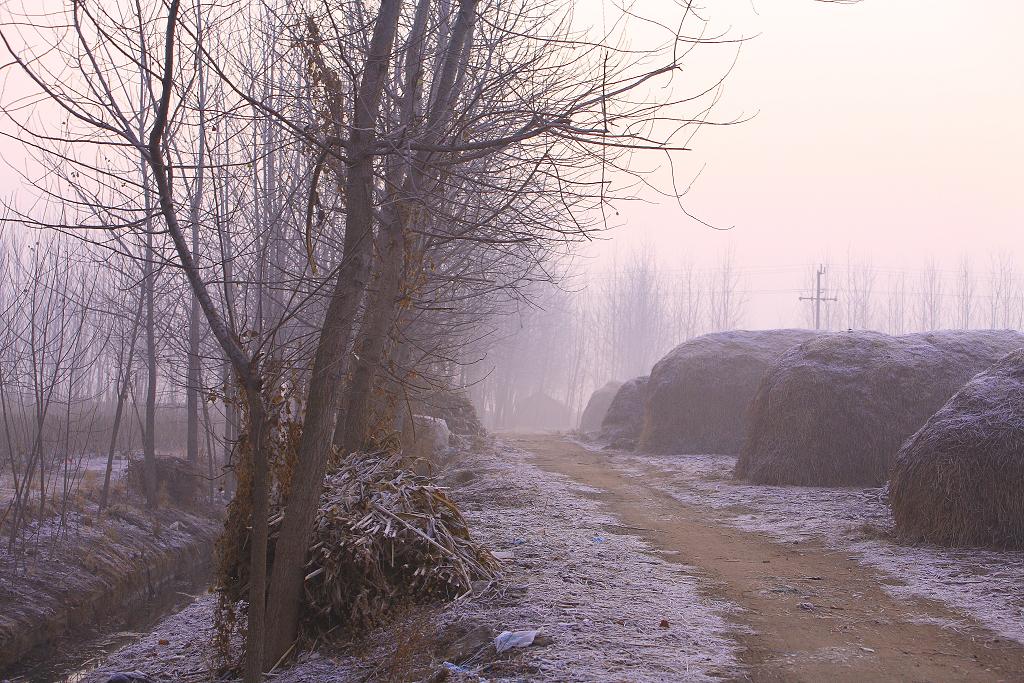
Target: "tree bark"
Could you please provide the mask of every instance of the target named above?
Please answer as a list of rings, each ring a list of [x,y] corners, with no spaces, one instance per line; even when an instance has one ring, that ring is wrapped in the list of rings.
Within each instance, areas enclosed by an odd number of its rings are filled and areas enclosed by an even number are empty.
[[[268,530],[267,522],[268,510],[268,463],[263,450],[266,437],[267,416],[264,411],[259,381],[250,380],[245,387],[246,402],[249,409],[249,435],[252,460],[252,537],[251,541],[249,603],[246,642],[245,683],[254,683],[262,679],[263,670],[270,666],[264,666],[266,646],[266,590]]]
[[[372,395],[378,371],[383,363],[388,334],[399,313],[401,284],[404,260],[406,227],[424,216],[433,191],[437,189],[438,171],[430,168],[431,154],[419,151],[407,168],[392,173],[390,198],[382,210],[381,256],[377,287],[368,303],[359,339],[346,410],[336,429],[334,440],[347,452],[363,448],[370,436],[367,432]],[[477,0],[461,0],[447,49],[433,80],[434,90],[426,123],[425,141],[435,145],[442,136],[444,127],[453,114],[458,84],[466,63],[466,58],[473,31]],[[411,41],[401,125],[411,127],[419,98],[421,58],[417,49],[418,36],[414,35]],[[416,25],[421,18],[418,10]],[[417,9],[425,9],[426,2]]]
[[[373,225],[373,195],[374,159],[372,151],[382,98],[403,0],[382,0],[375,23],[365,68],[357,93],[349,146],[350,160],[346,181],[346,231],[343,258],[315,352],[302,435],[290,493],[276,547],[268,603],[268,631],[264,663],[273,666],[288,650],[296,638],[303,583],[305,560],[328,459],[331,451],[345,355],[362,287],[358,277],[364,272]]]
[[[108,455],[106,464],[103,487],[99,507],[100,511],[105,510],[109,503],[109,492],[114,456],[122,418],[124,405],[131,382],[131,370],[134,357],[136,340],[143,310],[144,296],[139,296],[139,303],[132,324],[128,351],[122,362],[122,369],[123,373],[117,395],[117,400]]]
[[[397,218],[391,221],[382,237],[385,242],[380,250],[380,266],[376,288],[371,292],[355,353],[356,360],[351,375],[347,408],[342,419],[338,421],[334,438],[345,453],[359,450],[365,447],[367,443],[371,401],[378,370],[383,362],[387,339],[398,310],[398,302],[404,258],[402,220]]]
[[[154,302],[155,278],[154,262],[155,258],[152,227],[147,218],[147,231],[143,278],[143,289],[145,301],[145,311],[146,321],[145,326],[147,373],[147,387],[145,413],[145,432],[143,436],[144,466],[144,487],[147,506],[154,510],[158,504],[155,444],[155,422],[157,385],[157,355],[156,351]],[[149,213],[149,188],[144,189],[147,217]]]

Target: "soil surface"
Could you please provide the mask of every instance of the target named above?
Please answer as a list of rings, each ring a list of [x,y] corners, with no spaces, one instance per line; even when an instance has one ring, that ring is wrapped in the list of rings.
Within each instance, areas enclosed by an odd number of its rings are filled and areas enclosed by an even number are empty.
[[[26,548],[14,555],[6,547],[0,548],[0,680],[50,681],[63,679],[63,671],[85,667],[104,652],[134,638],[134,629],[147,628],[167,611],[182,606],[178,593],[203,588],[209,573],[213,544],[222,524],[215,509],[187,510],[164,505],[156,512],[124,503],[114,505],[101,515],[93,501],[84,501],[80,510],[71,510],[63,528],[53,518],[29,522]]]
[[[503,435],[485,447],[461,454],[439,477],[467,518],[474,537],[497,553],[504,563],[501,577],[452,602],[419,606],[392,617],[360,639],[325,643],[274,674],[276,683],[343,683],[422,680],[487,681],[492,683],[626,681],[633,683],[749,681],[913,681],[1024,681],[1024,554],[902,546],[889,539],[883,490],[753,487],[730,477],[735,457],[698,455],[652,456],[602,450],[556,435]],[[190,683],[211,680],[214,596],[204,596],[110,656],[79,680],[101,683],[114,671],[141,670],[159,681]],[[493,642],[499,632],[529,630],[542,634],[531,646],[497,654]]]
[[[500,579],[474,583],[472,594],[447,602],[396,610],[384,624],[359,638],[326,643],[273,675],[275,683],[350,683],[440,680],[458,681],[584,683],[602,681],[711,683],[742,678],[728,605],[699,594],[699,581],[688,569],[666,559],[589,495],[596,490],[528,463],[530,454],[498,442],[462,455],[440,476],[469,522],[474,537],[494,551],[503,564]],[[217,663],[212,655],[214,597],[210,594],[156,625],[151,631],[107,657],[81,681],[103,683],[113,672],[138,670],[161,682],[194,683],[211,680]],[[498,654],[493,643],[501,631],[540,631],[531,646]]]
[[[941,602],[911,595],[897,595],[886,588],[901,584],[897,576],[863,565],[858,558],[814,540],[793,543],[729,526],[713,510],[682,502],[655,484],[667,475],[661,469],[631,462],[628,471],[617,466],[616,454],[593,451],[562,437],[541,435],[507,435],[504,440],[530,454],[528,461],[546,471],[561,474],[600,491],[589,493],[609,512],[669,559],[693,569],[710,597],[741,608],[729,617],[736,622],[744,680],[760,681],[1024,681],[1024,646],[997,634]]]

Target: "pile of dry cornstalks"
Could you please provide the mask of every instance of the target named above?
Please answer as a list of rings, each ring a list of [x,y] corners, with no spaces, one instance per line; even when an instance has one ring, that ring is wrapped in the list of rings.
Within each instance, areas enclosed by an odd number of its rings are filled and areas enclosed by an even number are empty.
[[[380,452],[353,455],[325,478],[305,580],[307,626],[316,633],[334,629],[361,629],[373,624],[394,607],[403,603],[450,599],[470,591],[472,581],[492,578],[498,565],[493,556],[473,540],[461,512],[441,488],[407,470],[400,455]],[[271,518],[272,542],[283,516],[279,513]]]

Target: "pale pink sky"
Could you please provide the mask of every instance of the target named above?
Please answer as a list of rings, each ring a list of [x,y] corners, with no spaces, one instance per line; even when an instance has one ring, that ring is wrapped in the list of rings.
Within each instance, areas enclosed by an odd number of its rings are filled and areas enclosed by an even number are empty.
[[[703,130],[693,142],[691,169],[707,166],[685,203],[688,209],[719,226],[737,226],[729,233],[716,233],[684,219],[669,202],[653,207],[626,205],[621,208],[622,230],[598,252],[624,251],[639,240],[653,243],[668,266],[686,257],[703,264],[713,261],[725,245],[732,245],[742,266],[753,268],[810,263],[825,256],[844,261],[848,252],[884,267],[918,269],[927,256],[951,269],[965,252],[983,269],[994,251],[1024,252],[1020,229],[1024,221],[1020,166],[1024,153],[1024,44],[1019,34],[1024,22],[1024,3],[1003,0],[980,3],[914,0],[868,0],[856,5],[829,5],[806,0],[725,1],[707,3],[704,13],[717,28],[731,27],[735,37],[759,34],[744,45],[717,111],[720,120],[755,113],[755,119],[737,126]],[[761,297],[750,324],[777,324],[796,310],[789,294]],[[795,286],[794,271],[777,277],[754,276],[756,288]],[[707,77],[713,65],[699,64],[693,78]]]
[[[1024,119],[1024,43],[1018,35],[1024,23],[1024,2],[1003,0],[972,3],[949,0],[868,0],[856,5],[825,4],[809,0],[715,0],[702,9],[714,32],[727,31],[734,38],[755,36],[744,45],[714,117],[723,120],[753,114],[754,119],[736,126],[701,130],[683,164],[690,173],[705,169],[685,202],[690,211],[719,226],[736,226],[727,233],[715,232],[686,219],[670,201],[656,205],[622,204],[614,239],[592,250],[602,258],[644,242],[654,245],[666,268],[688,259],[705,266],[713,264],[726,246],[733,248],[742,267],[751,269],[750,288],[762,290],[796,288],[807,266],[821,259],[870,258],[878,267],[917,269],[927,257],[950,269],[966,253],[982,270],[994,252],[1012,252],[1024,273],[1023,204],[1019,187],[1024,141],[1019,122]],[[799,306],[790,292],[756,294],[747,324],[756,326],[799,323]],[[681,83],[700,88],[713,81],[733,58],[730,47],[696,57]],[[578,18],[596,23],[615,12],[608,0],[579,0]],[[637,12],[668,19],[670,0],[628,0]],[[17,176],[0,164],[0,187],[9,196],[18,192]],[[20,166],[23,152],[9,140],[2,140],[0,150],[7,162]],[[651,40],[647,28],[635,22],[628,39],[636,45]],[[18,85],[7,81],[7,96]]]

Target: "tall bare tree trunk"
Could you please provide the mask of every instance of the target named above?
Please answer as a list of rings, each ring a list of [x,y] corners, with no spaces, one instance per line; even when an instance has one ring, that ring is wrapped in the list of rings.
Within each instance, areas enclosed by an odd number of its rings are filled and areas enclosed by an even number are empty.
[[[222,442],[223,446],[222,460],[225,465],[231,464],[232,452],[238,436],[238,412],[236,402],[235,390],[232,377],[231,363],[225,359],[222,369],[222,383],[224,391],[224,407],[225,417]],[[237,478],[229,468],[225,478],[225,493],[232,498],[237,488]]]
[[[252,459],[252,532],[250,560],[250,579],[248,621],[246,635],[245,683],[254,683],[262,679],[265,658],[267,642],[266,602],[268,528],[266,523],[268,512],[268,462],[263,451],[266,434],[267,416],[264,412],[260,386],[257,381],[249,381],[245,387],[246,402],[249,409],[249,434]]]
[[[421,205],[438,183],[436,172],[429,170],[430,152],[418,152],[408,168],[389,173],[389,187],[402,186],[391,192],[390,199],[381,211],[383,215],[380,239],[380,263],[377,286],[370,298],[357,345],[356,358],[344,420],[344,437],[338,438],[343,425],[339,422],[334,441],[340,443],[346,452],[364,447],[366,442],[369,412],[376,376],[383,362],[388,334],[399,313],[399,297],[405,250],[405,226],[415,224],[420,211],[412,207]],[[443,59],[439,60],[435,77],[433,97],[427,119],[426,141],[435,143],[440,139],[441,131],[454,110],[453,102],[473,30],[477,0],[462,0]],[[401,125],[411,125],[418,102],[422,58],[420,53],[421,37],[416,34],[425,26],[427,2],[423,2],[418,9],[406,66],[407,78]]]
[[[208,500],[211,505],[214,503],[214,493],[215,487],[214,482],[216,478],[215,473],[215,451],[213,441],[213,429],[209,412],[207,401],[201,400],[200,402],[204,426],[205,445],[207,464],[207,476]]]
[[[138,304],[133,320],[129,340],[129,345],[127,353],[121,362],[121,368],[122,376],[117,395],[117,400],[105,471],[104,480],[99,509],[104,511],[109,503],[109,493],[114,457],[124,406],[131,383],[131,372],[138,333],[145,300],[144,296],[140,295]]]
[[[306,555],[327,461],[331,451],[345,355],[359,299],[365,283],[359,281],[364,272],[373,225],[374,141],[383,90],[388,76],[390,59],[403,0],[382,0],[375,23],[368,56],[356,98],[350,138],[346,188],[346,231],[343,258],[318,342],[312,369],[303,430],[291,490],[276,547],[268,602],[268,630],[264,663],[272,665],[288,651],[296,638]]]
[[[155,332],[154,292],[155,288],[155,256],[152,225],[147,217],[147,232],[143,276],[143,289],[145,301],[145,325],[147,372],[147,385],[145,415],[145,432],[143,436],[144,466],[144,488],[147,505],[150,509],[155,509],[158,505],[155,442],[155,422],[157,387],[157,358]],[[145,198],[146,216],[150,213],[150,195],[147,185],[144,189]]]
[[[378,274],[377,285],[370,295],[354,354],[357,359],[352,369],[347,407],[342,419],[338,420],[334,440],[346,453],[364,448],[367,442],[371,401],[378,370],[383,361],[387,339],[397,314],[404,251],[401,219],[391,221],[381,239],[385,241],[379,251],[381,264]]]
[[[196,467],[199,463],[199,450],[200,336],[199,329],[202,313],[197,296],[193,291],[191,299],[188,328],[189,347],[186,380],[187,444],[187,460]],[[203,196],[206,153],[206,76],[203,61],[198,59],[197,69],[199,90],[198,159],[195,182],[190,208],[191,240],[192,256],[196,259],[199,246],[199,228],[201,201]],[[196,5],[196,39],[200,45],[203,40],[203,29],[201,5]]]

